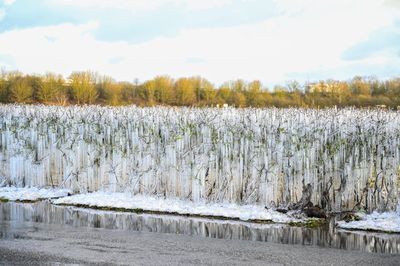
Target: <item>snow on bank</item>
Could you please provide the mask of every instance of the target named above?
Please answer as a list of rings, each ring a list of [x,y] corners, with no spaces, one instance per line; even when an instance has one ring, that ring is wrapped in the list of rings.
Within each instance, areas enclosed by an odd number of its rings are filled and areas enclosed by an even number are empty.
[[[353,221],[349,222],[341,221],[337,223],[340,228],[346,229],[369,230],[396,233],[400,233],[400,211],[396,212],[390,212],[382,213],[374,212],[370,214],[361,216],[361,221]]]
[[[35,201],[43,199],[55,198],[68,196],[72,191],[65,189],[56,189],[48,188],[50,189],[42,188],[34,188],[36,187],[28,188],[6,187],[0,187],[0,199],[12,201]]]
[[[202,203],[197,203],[175,199],[164,199],[156,197],[137,195],[133,196],[127,193],[93,192],[95,193],[73,195],[73,196],[56,199],[52,201],[55,204],[62,204],[80,206],[86,206],[94,208],[118,208],[130,210],[140,209],[141,210],[184,215],[203,216],[222,217],[230,219],[239,219],[244,221],[259,220],[283,223],[295,222],[300,220],[289,215],[280,213],[273,210],[268,210],[261,206],[228,204]]]

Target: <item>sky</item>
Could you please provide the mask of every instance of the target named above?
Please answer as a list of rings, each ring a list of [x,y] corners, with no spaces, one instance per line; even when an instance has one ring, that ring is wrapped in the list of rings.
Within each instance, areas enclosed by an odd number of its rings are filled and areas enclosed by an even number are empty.
[[[159,75],[168,75],[174,78],[201,75],[217,85],[225,81],[237,79],[260,80],[266,85],[283,84],[292,80],[303,82],[330,79],[346,80],[356,75],[376,77],[382,79],[400,76],[400,0],[160,0],[0,0],[0,68],[7,70],[18,70],[28,74],[60,73],[67,77],[72,71],[89,70],[108,75],[122,81],[144,81]]]

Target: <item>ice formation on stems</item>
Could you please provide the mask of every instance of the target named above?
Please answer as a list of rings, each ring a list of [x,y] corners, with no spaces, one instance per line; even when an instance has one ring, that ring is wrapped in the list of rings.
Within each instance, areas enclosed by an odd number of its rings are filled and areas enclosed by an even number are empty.
[[[282,205],[297,202],[302,196],[303,185],[312,185],[312,202],[326,209],[335,211],[362,208],[368,210],[394,210],[397,204],[400,182],[400,114],[396,111],[356,109],[259,109],[155,107],[151,108],[82,106],[61,107],[2,105],[0,109],[0,184],[6,185],[68,188],[76,192],[87,192],[101,190],[112,192],[130,192],[134,195],[155,195],[167,198],[177,198],[198,202],[252,204],[263,206]]]

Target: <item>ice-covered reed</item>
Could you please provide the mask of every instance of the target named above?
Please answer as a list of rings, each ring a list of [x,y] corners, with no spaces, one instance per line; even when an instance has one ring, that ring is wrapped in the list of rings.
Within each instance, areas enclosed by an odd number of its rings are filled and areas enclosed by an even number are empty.
[[[135,194],[149,194],[197,201],[224,202],[265,205],[284,205],[298,201],[302,197],[303,186],[310,184],[312,188],[312,201],[327,209],[336,211],[357,208],[387,210],[396,208],[400,186],[400,113],[386,110],[334,109],[317,110],[313,109],[276,109],[190,108],[156,107],[152,108],[83,106],[61,107],[2,105],[0,109],[0,185],[33,186],[48,186],[70,188],[77,192],[102,190],[109,191],[130,191]]]

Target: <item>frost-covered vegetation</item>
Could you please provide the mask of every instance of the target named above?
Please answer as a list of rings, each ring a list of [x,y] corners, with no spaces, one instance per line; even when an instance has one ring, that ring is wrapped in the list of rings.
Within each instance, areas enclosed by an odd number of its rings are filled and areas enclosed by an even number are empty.
[[[109,192],[129,192],[142,195],[156,195],[161,197],[185,199],[197,202],[252,204],[270,207],[299,202],[306,186],[311,193],[311,201],[328,210],[339,211],[356,209],[375,210],[393,210],[397,206],[400,183],[400,114],[394,111],[349,109],[256,109],[178,108],[156,107],[152,108],[122,107],[115,108],[94,106],[70,107],[26,106],[2,105],[0,111],[0,185],[27,186],[65,188],[78,192],[103,190]]]

